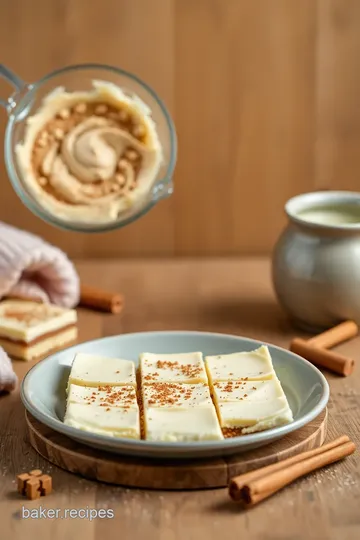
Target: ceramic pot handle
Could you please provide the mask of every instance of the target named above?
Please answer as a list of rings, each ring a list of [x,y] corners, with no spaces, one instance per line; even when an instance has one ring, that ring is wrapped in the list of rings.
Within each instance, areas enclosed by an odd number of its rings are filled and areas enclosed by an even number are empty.
[[[0,78],[4,79],[8,82],[15,88],[16,92],[20,92],[26,85],[21,79],[5,66],[2,64],[0,64]],[[0,105],[2,106],[9,112],[15,107],[16,103],[15,97],[16,95],[15,93],[6,100],[0,98]]]

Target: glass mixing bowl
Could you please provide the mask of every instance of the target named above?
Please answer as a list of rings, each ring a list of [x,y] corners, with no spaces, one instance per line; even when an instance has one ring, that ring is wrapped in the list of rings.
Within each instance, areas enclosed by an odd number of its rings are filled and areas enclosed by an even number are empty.
[[[177,142],[175,130],[171,117],[164,104],[153,90],[136,76],[116,67],[98,64],[71,65],[50,73],[35,83],[27,84],[4,66],[0,65],[0,77],[4,78],[15,87],[15,93],[6,101],[0,99],[0,105],[6,108],[9,116],[5,135],[5,162],[10,180],[16,192],[24,204],[36,215],[47,222],[60,228],[72,231],[89,232],[101,232],[120,228],[134,221],[146,213],[158,202],[162,199],[170,196],[173,190],[173,174],[175,166],[177,153]],[[158,135],[163,151],[163,161],[160,169],[149,193],[129,209],[121,213],[116,220],[103,223],[99,222],[68,221],[51,213],[36,200],[30,191],[24,179],[18,163],[15,149],[17,144],[23,141],[27,118],[35,114],[41,105],[43,98],[57,87],[62,87],[67,91],[86,91],[93,90],[92,83],[95,79],[115,84],[119,87],[128,95],[138,96],[152,110],[152,118],[156,125]]]

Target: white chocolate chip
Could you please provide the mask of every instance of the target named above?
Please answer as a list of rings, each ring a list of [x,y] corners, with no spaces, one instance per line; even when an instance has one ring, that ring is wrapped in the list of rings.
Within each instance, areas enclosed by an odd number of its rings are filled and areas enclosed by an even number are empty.
[[[59,111],[58,116],[63,119],[68,119],[70,115],[70,111],[67,109],[63,109]]]
[[[109,118],[117,122],[119,121],[118,114],[114,112],[110,112],[108,115]]]
[[[145,130],[144,126],[140,125],[135,125],[132,129],[132,134],[137,138],[142,138],[145,134]]]
[[[53,166],[58,150],[58,144],[54,143],[56,144],[51,145],[43,159],[41,165],[41,169],[42,173],[46,176],[50,176]]]
[[[64,136],[64,131],[62,129],[58,128],[57,127],[54,131],[54,135],[55,139],[60,140],[62,140]]]
[[[86,104],[82,102],[83,103],[77,103],[79,104],[75,105],[74,110],[76,113],[82,114],[85,113],[87,109],[87,105]]]
[[[123,110],[120,110],[118,114],[120,121],[125,122],[129,119],[129,115],[127,111]]]
[[[103,195],[107,195],[109,194],[111,190],[111,186],[107,183],[102,186],[102,191]]]
[[[46,131],[42,131],[39,136],[37,142],[38,145],[42,147],[44,147],[47,143],[49,139],[49,133]]]
[[[122,159],[119,160],[117,167],[118,169],[123,171],[126,170],[129,164],[127,160],[122,158]]]
[[[135,150],[130,149],[125,152],[126,157],[131,161],[136,161],[138,159],[139,155]]]
[[[95,114],[100,115],[105,114],[108,110],[108,106],[104,104],[100,104],[95,107]]]
[[[112,184],[111,189],[112,192],[116,192],[115,193],[120,191],[120,186],[117,184]]]
[[[126,183],[126,181],[125,176],[119,173],[115,175],[115,178],[118,183],[122,188]]]

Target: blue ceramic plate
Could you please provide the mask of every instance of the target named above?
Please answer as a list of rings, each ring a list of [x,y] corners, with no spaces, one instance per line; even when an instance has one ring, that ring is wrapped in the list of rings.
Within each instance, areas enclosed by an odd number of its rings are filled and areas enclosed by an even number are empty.
[[[63,424],[66,401],[65,389],[75,353],[83,352],[112,357],[120,357],[133,360],[137,363],[139,354],[145,351],[159,353],[174,353],[200,351],[205,355],[215,355],[256,349],[264,343],[254,340],[230,335],[200,332],[170,331],[127,334],[109,337],[80,344],[54,354],[34,366],[25,377],[21,389],[21,398],[27,410],[39,421],[55,430],[87,445],[107,451],[135,456],[158,458],[197,458],[229,455],[256,448],[269,443],[304,426],[318,416],[326,406],[329,396],[329,388],[326,380],[319,370],[307,361],[293,353],[275,346],[268,344],[275,370],[288,399],[294,418],[292,423],[262,432],[224,440],[180,443],[137,441],[93,434]]]

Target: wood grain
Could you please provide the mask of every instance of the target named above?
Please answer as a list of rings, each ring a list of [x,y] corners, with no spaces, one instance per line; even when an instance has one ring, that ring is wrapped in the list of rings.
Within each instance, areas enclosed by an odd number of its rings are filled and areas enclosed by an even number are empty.
[[[360,497],[360,461],[357,453],[342,462],[315,473],[288,487],[249,512],[245,512],[229,501],[226,489],[174,492],[129,489],[91,481],[57,468],[39,456],[29,445],[23,407],[17,392],[0,397],[0,508],[1,538],[15,540],[28,539],[76,540],[83,538],[102,540],[120,534],[122,538],[136,540],[200,540],[233,540],[238,533],[250,540],[358,540],[360,535],[359,501]],[[124,292],[126,304],[123,314],[114,316],[79,310],[80,337],[83,341],[108,335],[144,330],[189,329],[223,332],[257,338],[286,348],[299,332],[291,327],[275,301],[271,286],[269,261],[263,259],[247,260],[184,260],[88,262],[77,262],[83,282]],[[330,440],[345,433],[360,447],[360,370],[356,369],[352,375],[345,379],[325,372],[331,391],[331,398],[329,403],[328,436]],[[38,467],[53,476],[54,491],[51,497],[30,503],[16,495],[15,475]],[[41,506],[47,508],[109,508],[114,510],[114,519],[38,519],[21,519],[21,507],[32,509]],[[357,356],[360,344],[360,336],[336,348],[342,355]],[[34,363],[15,361],[14,365],[20,379]]]
[[[319,189],[339,188],[357,191],[359,186],[356,171],[360,164],[360,158],[358,148],[360,137],[360,111],[357,105],[360,88],[360,72],[353,67],[352,58],[358,57],[360,53],[360,35],[359,31],[360,13],[360,4],[355,0],[317,0],[317,18],[318,38],[316,48],[316,63],[317,67],[316,78],[316,130],[315,153],[315,187]]]
[[[70,472],[79,474],[86,478],[128,487],[177,490],[226,487],[231,477],[283,460],[301,452],[321,446],[325,440],[327,428],[327,411],[324,411],[321,415],[301,429],[271,444],[264,447],[221,459],[172,461],[154,460],[116,456],[93,449],[74,441],[42,424],[30,415],[26,413],[26,419],[31,445],[40,455],[52,463]]]
[[[116,65],[134,72],[151,84],[164,99],[175,119],[179,140],[179,151],[174,196],[160,204],[141,220],[123,230],[101,235],[69,234],[46,225],[24,208],[7,180],[3,162],[0,167],[3,179],[0,206],[0,219],[41,234],[76,257],[157,256],[201,256],[269,253],[285,221],[283,206],[288,198],[301,192],[317,189],[358,189],[360,118],[358,103],[360,80],[358,61],[360,53],[360,3],[356,0],[253,0],[144,0],[60,1],[36,0],[36,10],[28,0],[1,0],[0,45],[2,60],[27,81],[33,81],[51,70],[70,63],[85,62],[102,62]],[[0,96],[9,95],[9,88],[0,81]],[[0,123],[0,132],[4,132],[6,116],[3,112]]]

